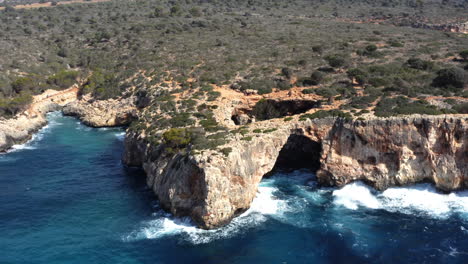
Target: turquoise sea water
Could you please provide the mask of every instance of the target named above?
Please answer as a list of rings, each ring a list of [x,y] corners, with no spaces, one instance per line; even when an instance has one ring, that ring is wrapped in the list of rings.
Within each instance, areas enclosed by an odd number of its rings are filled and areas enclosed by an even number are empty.
[[[218,230],[206,231],[196,229],[188,219],[175,219],[160,209],[154,197],[144,184],[144,175],[140,170],[123,167],[120,160],[123,150],[123,129],[96,129],[85,127],[75,119],[52,112],[49,116],[50,123],[30,142],[0,156],[0,263],[468,263],[468,192],[439,194],[429,185],[418,185],[407,188],[394,188],[379,193],[359,183],[353,183],[341,189],[316,188],[313,173],[303,171],[276,175],[262,182],[252,208],[227,226]]]

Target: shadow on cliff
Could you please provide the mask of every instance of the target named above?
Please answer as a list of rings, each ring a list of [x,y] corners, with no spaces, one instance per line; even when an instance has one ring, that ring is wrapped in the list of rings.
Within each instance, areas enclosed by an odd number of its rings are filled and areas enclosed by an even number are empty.
[[[320,143],[312,140],[306,136],[291,134],[286,143],[281,150],[274,166],[274,167],[265,177],[271,176],[274,172],[288,172],[300,169],[308,169],[315,173],[320,167],[320,158],[322,150],[322,147]]]

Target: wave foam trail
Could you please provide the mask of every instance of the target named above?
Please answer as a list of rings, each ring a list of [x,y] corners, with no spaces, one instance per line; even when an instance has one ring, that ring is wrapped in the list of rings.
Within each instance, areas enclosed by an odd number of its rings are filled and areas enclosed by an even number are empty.
[[[37,148],[36,143],[40,141],[45,136],[43,135],[47,134],[51,129],[52,128],[63,124],[57,121],[57,119],[63,115],[58,111],[55,112],[51,112],[46,115],[47,117],[47,125],[46,125],[32,135],[31,139],[26,142],[27,143],[21,144],[13,145],[10,151],[7,152],[13,152],[21,150],[32,150]]]
[[[375,209],[383,209],[392,212],[397,212],[407,214],[421,213],[428,216],[436,218],[446,218],[455,213],[461,213],[466,215],[468,212],[468,192],[455,192],[448,194],[439,193],[431,184],[420,184],[410,187],[400,187],[390,188],[381,193],[373,194],[370,187],[366,186],[360,182],[348,184],[340,190],[333,191],[334,201],[335,205],[341,205],[349,209],[356,210],[360,206]]]
[[[347,185],[342,188],[333,192],[334,200],[335,204],[341,205],[349,209],[355,210],[362,206],[374,209],[380,208],[380,203],[377,199],[371,192],[369,188],[360,182],[356,182]]]
[[[274,187],[264,186],[259,186],[258,193],[249,210],[232,220],[230,224],[221,228],[213,230],[205,230],[197,228],[188,218],[172,218],[169,214],[165,214],[161,212],[155,214],[158,219],[149,221],[143,224],[143,227],[123,238],[126,241],[132,241],[144,239],[155,239],[170,235],[181,235],[184,240],[194,244],[201,244],[208,243],[215,240],[228,238],[243,232],[248,229],[259,225],[267,220],[267,215],[271,215],[278,214],[287,209],[286,201],[277,199],[274,194],[278,189]]]
[[[120,133],[116,133],[115,135],[119,140],[123,141],[125,138],[126,133],[124,132],[118,132]]]

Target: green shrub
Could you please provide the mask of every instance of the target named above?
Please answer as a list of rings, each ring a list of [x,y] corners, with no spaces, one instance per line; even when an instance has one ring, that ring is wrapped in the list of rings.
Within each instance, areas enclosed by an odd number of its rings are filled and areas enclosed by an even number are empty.
[[[343,118],[347,120],[352,120],[352,118],[351,114],[343,112],[339,110],[320,110],[316,112],[311,114],[305,114],[300,116],[300,121],[304,121],[308,119],[320,119],[328,117],[334,117]]]
[[[441,87],[450,88],[452,87],[456,89],[463,89],[464,85],[468,83],[468,74],[462,69],[457,67],[453,67],[451,68],[443,69],[438,71],[437,73],[437,77],[433,80],[433,85],[437,87]]]
[[[322,54],[324,49],[323,48],[323,47],[319,45],[316,45],[312,47],[313,52],[317,53]]]
[[[32,77],[21,77],[12,82],[11,85],[12,89],[18,94],[23,93],[21,92],[26,92],[30,91],[31,92],[35,90],[35,89],[38,85],[38,81],[36,78]]]
[[[11,99],[4,99],[0,98],[0,115],[13,116],[17,114],[26,109],[28,105],[32,102],[33,99],[30,93],[23,93]]]
[[[195,122],[195,120],[191,119],[191,114],[189,113],[177,113],[169,120],[171,127],[183,127],[193,125]]]
[[[111,98],[115,98],[121,95],[121,90],[118,81],[116,77],[113,73],[104,71],[99,69],[93,72],[91,76],[84,85],[81,90],[81,94],[86,94],[90,93],[96,98],[102,100],[110,99]]]
[[[316,94],[327,98],[335,96],[340,94],[340,93],[336,88],[336,86],[332,86],[330,87],[321,87],[314,90],[314,91]]]
[[[458,104],[454,106],[453,107],[452,109],[456,111],[458,113],[464,114],[468,114],[468,103],[460,103],[462,104]]]
[[[368,76],[367,72],[357,68],[351,68],[353,69],[349,69],[347,72],[348,77],[352,79],[354,78],[358,83],[362,85],[367,81],[368,77]]]
[[[77,71],[69,71],[63,70],[51,76],[47,79],[47,83],[51,85],[53,85],[61,89],[69,88],[70,87],[77,82],[77,78],[79,74]]]
[[[431,62],[422,60],[418,58],[411,58],[405,63],[411,68],[421,70],[429,70],[433,68],[433,63]]]
[[[231,152],[232,152],[232,148],[229,147],[225,148],[224,148],[219,151],[226,157],[228,157]]]
[[[459,54],[464,61],[468,61],[468,50],[464,50],[459,53]]]
[[[329,55],[325,57],[325,59],[331,67],[336,68],[344,67],[347,63],[347,60],[345,55],[337,54],[332,54],[334,55]]]
[[[281,111],[275,107],[273,103],[268,100],[263,100],[263,99],[259,101],[258,101],[254,107],[252,111],[252,114],[259,120],[267,120],[269,119],[281,117],[282,115]]]
[[[401,96],[394,98],[384,98],[379,102],[374,110],[376,115],[382,117],[386,117],[400,115],[422,114],[433,115],[438,115],[451,112],[447,110],[439,110],[436,106],[430,105],[424,100],[412,101],[405,97]]]
[[[308,88],[310,89],[306,89],[302,90],[302,93],[305,94],[311,94],[315,93],[315,90],[317,89]]]
[[[317,85],[321,83],[324,78],[325,74],[319,71],[315,71],[311,74],[310,79],[312,85]]]
[[[179,148],[177,149],[183,148],[189,145],[191,141],[191,134],[188,129],[182,128],[171,128],[163,133],[163,138],[164,142],[168,147],[173,148]]]

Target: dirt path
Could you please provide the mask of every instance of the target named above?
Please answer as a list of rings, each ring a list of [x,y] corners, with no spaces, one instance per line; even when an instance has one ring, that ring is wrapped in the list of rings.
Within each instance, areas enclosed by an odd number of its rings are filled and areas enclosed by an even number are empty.
[[[68,89],[62,91],[50,90],[45,91],[44,93],[36,96],[34,96],[33,102],[24,113],[29,117],[34,117],[40,115],[41,111],[39,110],[44,107],[44,106],[53,102],[61,104],[60,100],[61,101],[66,102],[70,100],[76,99],[79,89],[76,85]]]

